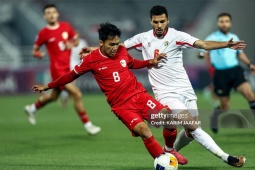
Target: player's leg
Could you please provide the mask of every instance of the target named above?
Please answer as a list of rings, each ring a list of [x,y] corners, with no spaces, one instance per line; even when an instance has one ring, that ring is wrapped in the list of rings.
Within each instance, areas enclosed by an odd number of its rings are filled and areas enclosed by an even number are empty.
[[[178,151],[180,150],[191,143],[194,139],[192,135],[184,128],[185,129],[182,129],[180,133],[179,133],[177,138],[174,144],[174,148]],[[194,121],[198,121],[199,120],[198,115],[198,110],[196,102],[196,100],[193,96],[192,98],[194,99],[189,100],[187,97],[187,101],[182,101],[187,104],[184,106],[178,106],[184,108],[186,106],[189,112],[192,116]]]
[[[230,108],[230,97],[228,96],[220,96],[222,97],[218,97],[219,101],[220,101],[220,105],[219,106],[215,108],[210,117],[210,126],[211,130],[215,133],[218,133],[218,119],[220,115],[221,114],[226,111]]]
[[[218,132],[218,118],[220,114],[229,109],[230,105],[230,92],[233,86],[233,82],[232,77],[233,71],[229,70],[219,70],[221,71],[216,71],[213,79],[214,91],[215,94],[217,95],[220,102],[219,106],[216,107],[210,116],[210,127],[213,132],[216,133]]]
[[[254,92],[252,90],[251,85],[247,82],[245,82],[241,84],[235,89],[239,92],[244,96],[249,103],[250,108],[255,114],[255,99]]]
[[[232,156],[227,153],[225,153],[205,131],[203,131],[201,127],[195,124],[186,124],[184,125],[183,125],[186,130],[187,135],[188,134],[191,134],[193,138],[205,148],[215,155],[216,156],[222,159],[222,160],[230,165],[238,167],[243,166],[244,162],[245,164],[245,159],[243,156],[237,157]],[[181,118],[182,121],[186,121],[188,122],[194,120],[190,113],[186,110],[181,112],[178,114],[184,115],[186,115]]]
[[[82,94],[80,90],[72,83],[68,83],[70,84],[65,85],[65,90],[70,94],[74,101],[74,107],[76,111],[77,112],[80,119],[84,125],[84,127],[87,131],[89,134],[94,135],[98,134],[101,130],[101,128],[92,124],[91,121],[90,121],[84,106],[82,100]]]
[[[35,112],[40,109],[47,104],[51,102],[56,100],[58,97],[60,93],[60,90],[56,88],[57,89],[52,89],[52,90],[49,94],[45,94],[40,97],[39,98],[36,102],[30,105],[26,105],[25,108],[25,112],[27,113],[29,122],[34,125],[35,123],[36,125]]]
[[[175,127],[171,128],[163,128],[163,134],[165,146],[164,145],[164,150],[169,152],[173,150],[175,148],[173,148],[175,140],[176,140],[177,134],[177,128]]]
[[[112,108],[112,109],[114,113],[126,126],[130,131],[134,137],[140,136],[146,148],[152,157],[155,158],[160,155],[163,151],[162,148],[158,142],[157,142],[147,124],[145,124],[140,110],[135,103],[137,102],[137,96],[133,96],[132,98],[125,102],[125,104],[116,108]]]
[[[170,110],[167,105],[164,106],[155,99],[148,94],[149,93],[143,93],[145,94],[140,94],[139,97],[140,97],[139,102],[136,103],[138,108],[143,108],[143,118],[146,120],[150,120],[147,118],[151,118],[151,115],[154,114],[162,114],[170,116],[171,114]],[[177,158],[178,162],[178,163],[183,165],[188,163],[188,160],[174,149],[173,148],[173,144],[176,138],[177,132],[175,129],[176,129],[176,126],[165,126],[163,132],[163,136],[165,140],[165,146],[163,147],[163,151],[166,152],[168,152],[172,154]],[[165,118],[161,121],[166,122]],[[150,119],[151,123],[152,123],[153,119]],[[160,120],[157,121],[160,122]]]
[[[140,122],[133,128],[133,132],[142,138],[144,144],[146,148],[151,155],[154,159],[160,155],[163,151],[162,152],[162,147],[160,145],[154,137],[151,132],[148,126],[144,122]]]

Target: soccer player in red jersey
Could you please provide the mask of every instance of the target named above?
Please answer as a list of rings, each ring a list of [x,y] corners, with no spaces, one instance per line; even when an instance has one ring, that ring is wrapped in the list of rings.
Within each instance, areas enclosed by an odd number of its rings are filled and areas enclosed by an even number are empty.
[[[70,70],[70,62],[71,48],[78,45],[79,40],[77,35],[72,27],[66,22],[59,22],[58,20],[59,14],[57,8],[54,4],[49,4],[44,7],[44,17],[47,22],[47,26],[40,30],[37,36],[36,41],[33,48],[33,55],[38,58],[42,58],[45,56],[45,52],[40,51],[40,47],[45,43],[50,59],[50,71],[52,79],[55,80],[63,75],[67,74]],[[32,125],[36,123],[35,114],[36,110],[40,109],[45,105],[51,102],[56,100],[59,96],[61,90],[66,90],[72,97],[74,101],[74,106],[85,128],[89,134],[94,135],[100,132],[101,128],[96,126],[91,123],[86,112],[82,102],[82,93],[72,82],[63,86],[54,88],[50,94],[41,96],[36,102],[30,105],[25,106],[25,110],[28,116],[29,121]]]
[[[106,96],[109,104],[114,114],[124,123],[134,136],[140,136],[142,139],[146,148],[153,158],[155,158],[163,152],[162,148],[153,136],[150,130],[144,120],[148,120],[150,113],[169,113],[169,109],[162,105],[147,93],[145,88],[139,83],[134,75],[129,69],[137,69],[157,65],[166,54],[161,54],[150,60],[143,61],[135,59],[129,55],[127,51],[123,46],[119,46],[121,32],[117,27],[108,23],[100,24],[99,33],[99,42],[100,48],[85,56],[80,64],[75,66],[74,70],[47,85],[34,85],[31,89],[35,92],[47,91],[48,89],[60,87],[73,81],[82,75],[88,72],[92,72],[102,91]]]

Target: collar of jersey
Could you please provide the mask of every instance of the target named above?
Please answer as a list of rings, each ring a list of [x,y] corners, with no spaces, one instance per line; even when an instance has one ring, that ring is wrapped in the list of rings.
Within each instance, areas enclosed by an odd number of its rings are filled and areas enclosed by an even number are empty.
[[[165,32],[162,36],[162,37],[159,38],[161,39],[165,37],[165,36],[168,32],[168,28],[169,30],[168,26]],[[154,37],[157,37],[155,31],[153,29],[153,33]]]
[[[216,32],[221,35],[228,36],[229,36],[230,32],[229,32],[226,34],[225,34],[219,30]]]
[[[46,28],[51,30],[55,30],[59,28],[60,24],[59,23],[55,26],[52,26],[52,27],[48,25],[47,24]]]
[[[102,54],[100,48],[98,49],[101,56],[105,58],[110,58]]]

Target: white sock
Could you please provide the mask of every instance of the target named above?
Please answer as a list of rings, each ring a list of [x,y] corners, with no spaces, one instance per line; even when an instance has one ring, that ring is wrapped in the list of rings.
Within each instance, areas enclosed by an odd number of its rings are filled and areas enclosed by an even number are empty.
[[[173,148],[171,148],[165,145],[164,147],[166,151],[170,151],[169,152],[173,150]]]
[[[36,107],[34,103],[30,105],[30,108],[33,113],[35,113],[37,109],[36,108]]]
[[[93,124],[89,121],[90,122],[85,123],[84,126],[86,129],[91,127],[92,125]]]
[[[174,144],[174,149],[177,151],[181,150],[181,149],[189,144],[193,141],[193,138],[188,137],[186,134],[185,130],[183,129],[178,135],[176,140]]]
[[[208,150],[215,155],[220,158],[224,161],[227,162],[228,157],[229,155],[222,150],[208,134],[200,128],[195,129],[197,130],[191,132],[192,135],[194,139]]]

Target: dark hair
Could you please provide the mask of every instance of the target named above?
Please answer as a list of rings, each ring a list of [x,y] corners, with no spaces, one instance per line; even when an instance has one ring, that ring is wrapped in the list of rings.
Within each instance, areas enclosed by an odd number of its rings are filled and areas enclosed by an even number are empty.
[[[121,32],[119,28],[118,28],[114,25],[107,22],[108,23],[104,23],[100,24],[100,28],[98,29],[99,37],[100,40],[104,41],[110,38],[111,39],[115,37],[115,36],[119,36],[119,37],[121,36]]]
[[[43,11],[44,13],[46,9],[49,8],[56,8],[57,10],[57,6],[54,4],[48,4],[44,6]]]
[[[225,13],[221,13],[217,16],[217,20],[221,17],[226,16],[230,18],[231,21],[232,19],[232,18],[231,14],[224,12]]]
[[[153,15],[160,15],[165,14],[166,16],[167,17],[168,17],[168,13],[166,7],[158,5],[154,6],[153,6],[150,11],[150,17],[151,19]]]

